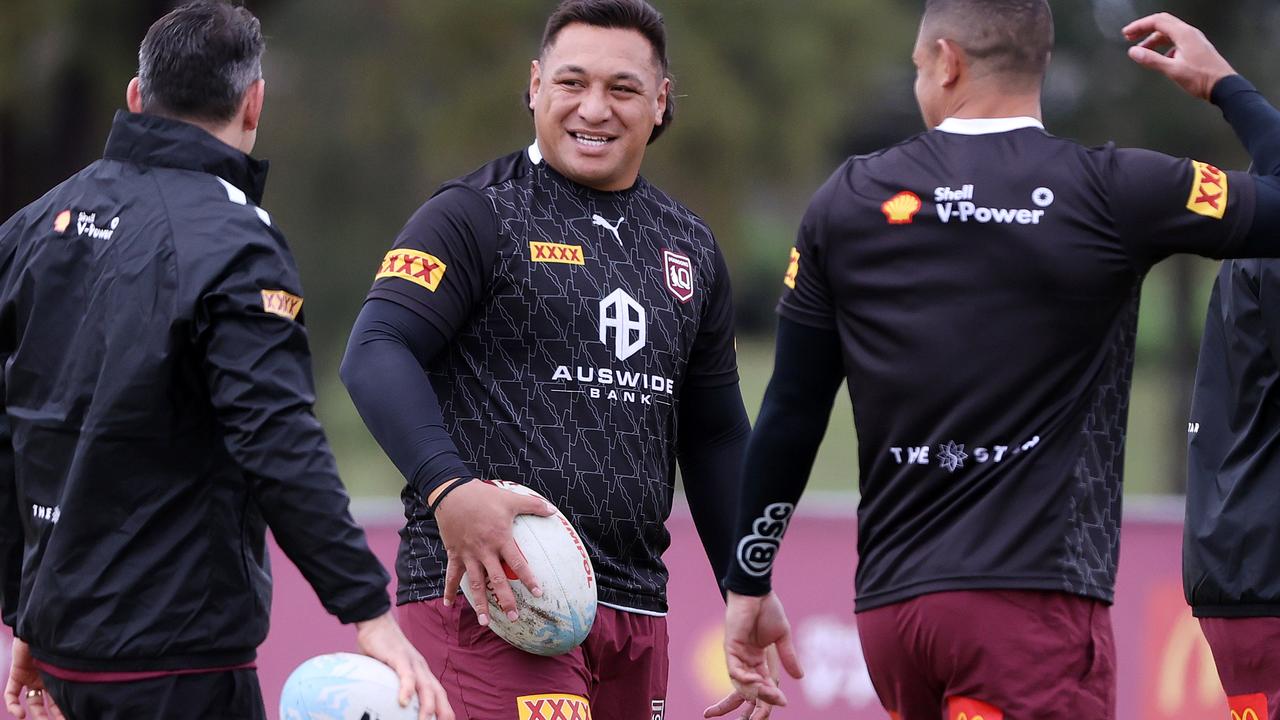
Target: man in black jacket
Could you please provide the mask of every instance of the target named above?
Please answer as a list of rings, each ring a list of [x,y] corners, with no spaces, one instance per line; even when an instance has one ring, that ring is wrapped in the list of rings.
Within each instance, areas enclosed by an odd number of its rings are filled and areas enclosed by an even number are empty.
[[[260,61],[264,45],[258,22],[247,10],[221,2],[196,2],[174,11],[151,27],[139,51],[139,73],[127,90],[128,113],[117,114],[103,157],[0,226],[0,521],[0,610],[16,637],[5,697],[9,711],[23,718],[22,697],[36,718],[60,711],[70,718],[265,718],[254,666],[256,648],[267,635],[271,584],[265,538],[267,525],[331,613],[356,626],[359,648],[393,667],[400,677],[402,704],[418,695],[422,717],[453,718],[442,689],[389,613],[388,578],[349,512],[349,501],[312,408],[314,396],[298,275],[284,238],[260,205],[267,165],[250,158],[265,93]]]
[[[1223,262],[1211,297],[1200,354],[1189,426],[1188,490],[1184,542],[1184,582],[1186,597],[1208,640],[1234,716],[1276,717],[1280,710],[1280,650],[1280,530],[1274,517],[1280,490],[1275,480],[1280,466],[1280,309],[1272,296],[1280,291],[1280,263],[1270,259],[1248,259]]]

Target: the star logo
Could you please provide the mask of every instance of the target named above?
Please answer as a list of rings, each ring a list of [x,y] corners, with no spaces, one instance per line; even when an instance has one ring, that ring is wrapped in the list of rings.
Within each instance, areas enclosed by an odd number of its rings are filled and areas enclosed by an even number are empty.
[[[940,465],[949,472],[953,472],[964,467],[964,462],[969,456],[964,451],[964,444],[958,444],[952,441],[949,441],[939,448],[937,457]]]
[[[1032,201],[1037,207],[1046,208],[1053,204],[1055,199],[1055,195],[1053,191],[1046,187],[1040,187],[1032,192]]]

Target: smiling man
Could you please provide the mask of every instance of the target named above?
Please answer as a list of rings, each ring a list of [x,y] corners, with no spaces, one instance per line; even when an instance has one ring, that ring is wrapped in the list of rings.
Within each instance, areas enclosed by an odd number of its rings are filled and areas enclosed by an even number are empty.
[[[410,219],[381,263],[351,338],[341,374],[368,427],[408,481],[402,496],[408,520],[400,547],[398,603],[411,639],[434,661],[445,663],[442,680],[461,718],[499,720],[544,716],[648,720],[664,716],[667,673],[665,519],[670,515],[677,460],[708,557],[717,572],[727,568],[732,517],[724,502],[735,497],[749,425],[738,388],[729,279],[722,254],[703,220],[638,175],[647,147],[671,122],[673,107],[662,16],[642,0],[568,0],[549,17],[538,58],[532,62],[528,98],[537,135],[534,144],[445,185]],[[519,513],[549,514],[544,503],[472,479],[503,479],[532,487],[566,513],[581,535],[596,569],[601,606],[589,638],[570,654],[549,658],[524,654],[487,630],[489,608],[457,601],[463,571],[477,599],[488,584],[506,615],[517,613],[509,581],[538,586],[511,537],[512,520]],[[737,704],[731,696],[718,710],[726,712]]]

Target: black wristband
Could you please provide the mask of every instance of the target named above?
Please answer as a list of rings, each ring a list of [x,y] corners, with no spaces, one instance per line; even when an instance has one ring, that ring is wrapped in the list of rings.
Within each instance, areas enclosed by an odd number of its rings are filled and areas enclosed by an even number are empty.
[[[443,489],[429,505],[430,511],[434,514],[446,496],[459,487],[476,479],[472,477],[466,477],[457,479],[457,480]]]

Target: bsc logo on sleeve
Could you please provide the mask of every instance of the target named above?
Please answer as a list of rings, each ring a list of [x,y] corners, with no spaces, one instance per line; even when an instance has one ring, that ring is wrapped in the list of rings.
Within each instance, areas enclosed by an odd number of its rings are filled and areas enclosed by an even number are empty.
[[[433,255],[410,249],[395,249],[387,253],[376,275],[374,280],[393,277],[404,279],[423,287],[432,292],[437,291],[446,269],[445,263]]]
[[[520,720],[592,720],[589,702],[585,697],[568,694],[542,694],[516,697],[516,702]]]
[[[790,252],[789,264],[783,279],[784,285],[789,288],[795,290],[799,269],[800,255],[797,248],[793,247]]]
[[[1194,176],[1193,184],[1187,206],[1188,210],[1200,215],[1220,220],[1224,217],[1228,200],[1228,178],[1224,172],[1212,165],[1192,160]]]
[[[296,320],[303,304],[304,300],[283,290],[261,290],[261,297],[262,303],[265,311],[290,320]]]

